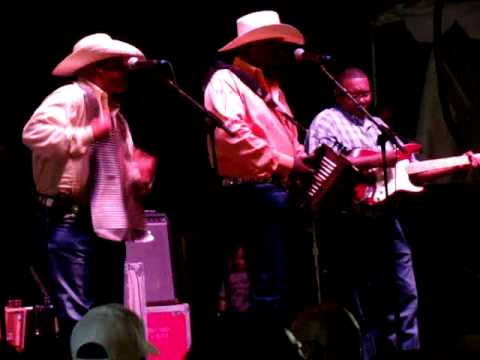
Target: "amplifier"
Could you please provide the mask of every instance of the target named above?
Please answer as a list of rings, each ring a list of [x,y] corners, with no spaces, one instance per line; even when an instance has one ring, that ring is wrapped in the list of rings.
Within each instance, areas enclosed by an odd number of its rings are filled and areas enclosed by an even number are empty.
[[[140,291],[145,291],[144,297],[147,305],[156,305],[176,303],[173,272],[172,268],[170,239],[169,232],[169,225],[167,215],[153,211],[145,211],[145,217],[147,229],[151,235],[151,240],[140,242],[126,242],[126,257],[127,269],[132,268],[134,263],[137,269],[142,268],[141,273],[144,278],[139,281],[140,287]],[[132,274],[127,273],[125,277],[127,283],[126,287],[128,290],[128,282],[132,285]],[[128,303],[127,298],[125,302]]]

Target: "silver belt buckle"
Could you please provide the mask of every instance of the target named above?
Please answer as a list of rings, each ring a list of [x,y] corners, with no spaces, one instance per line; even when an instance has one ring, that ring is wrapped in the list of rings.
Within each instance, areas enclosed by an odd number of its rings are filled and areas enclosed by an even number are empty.
[[[222,186],[228,186],[246,184],[259,184],[268,183],[272,182],[272,177],[256,179],[254,178],[241,178],[229,177],[225,177],[223,178],[222,179]]]
[[[37,198],[38,202],[47,207],[52,207],[55,201],[53,197],[49,197],[44,195],[38,195]]]
[[[231,178],[222,178],[222,186],[227,186],[236,185],[240,183],[238,180],[239,179]]]

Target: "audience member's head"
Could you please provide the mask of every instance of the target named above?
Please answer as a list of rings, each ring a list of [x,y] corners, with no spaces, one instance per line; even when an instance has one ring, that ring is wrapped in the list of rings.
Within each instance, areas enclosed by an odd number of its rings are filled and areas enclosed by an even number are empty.
[[[145,330],[143,321],[133,312],[118,304],[109,304],[93,308],[77,323],[73,330],[71,337],[71,352],[73,360],[88,359],[133,360],[139,360],[146,359],[149,353],[159,354],[157,349],[146,341]]]
[[[344,308],[340,306],[332,304],[322,304],[308,308],[298,315],[292,326],[292,331],[301,343],[306,358],[314,360],[321,359],[356,360],[361,358],[361,337],[359,327],[353,316]]]

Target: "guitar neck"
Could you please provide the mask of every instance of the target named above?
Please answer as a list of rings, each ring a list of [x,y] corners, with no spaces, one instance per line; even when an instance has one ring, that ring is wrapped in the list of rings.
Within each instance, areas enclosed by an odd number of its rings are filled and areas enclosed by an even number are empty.
[[[408,174],[410,175],[417,174],[429,171],[443,171],[454,170],[459,168],[469,166],[470,162],[469,158],[465,154],[460,156],[438,159],[429,160],[410,163],[408,167]]]

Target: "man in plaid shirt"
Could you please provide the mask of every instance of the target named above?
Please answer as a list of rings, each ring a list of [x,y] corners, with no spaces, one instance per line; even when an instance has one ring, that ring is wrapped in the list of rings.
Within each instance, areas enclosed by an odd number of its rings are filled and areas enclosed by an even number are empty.
[[[401,226],[391,208],[384,208],[380,211],[368,211],[368,215],[350,208],[338,214],[328,214],[320,220],[322,224],[320,238],[325,240],[322,244],[328,252],[327,259],[329,261],[326,278],[327,290],[341,304],[353,313],[360,325],[362,336],[364,359],[380,358],[397,351],[410,351],[420,348],[417,319],[417,291],[410,248],[404,236]],[[335,94],[337,105],[319,113],[312,122],[306,142],[308,151],[312,152],[322,144],[326,144],[336,152],[348,156],[355,149],[381,150],[377,142],[381,130],[359,110],[355,103],[338,90]],[[367,108],[371,105],[372,95],[368,77],[361,69],[349,68],[340,74],[339,81],[361,105]],[[386,142],[386,150],[392,150],[395,146],[390,142]],[[374,118],[379,124],[386,124],[379,118]]]

